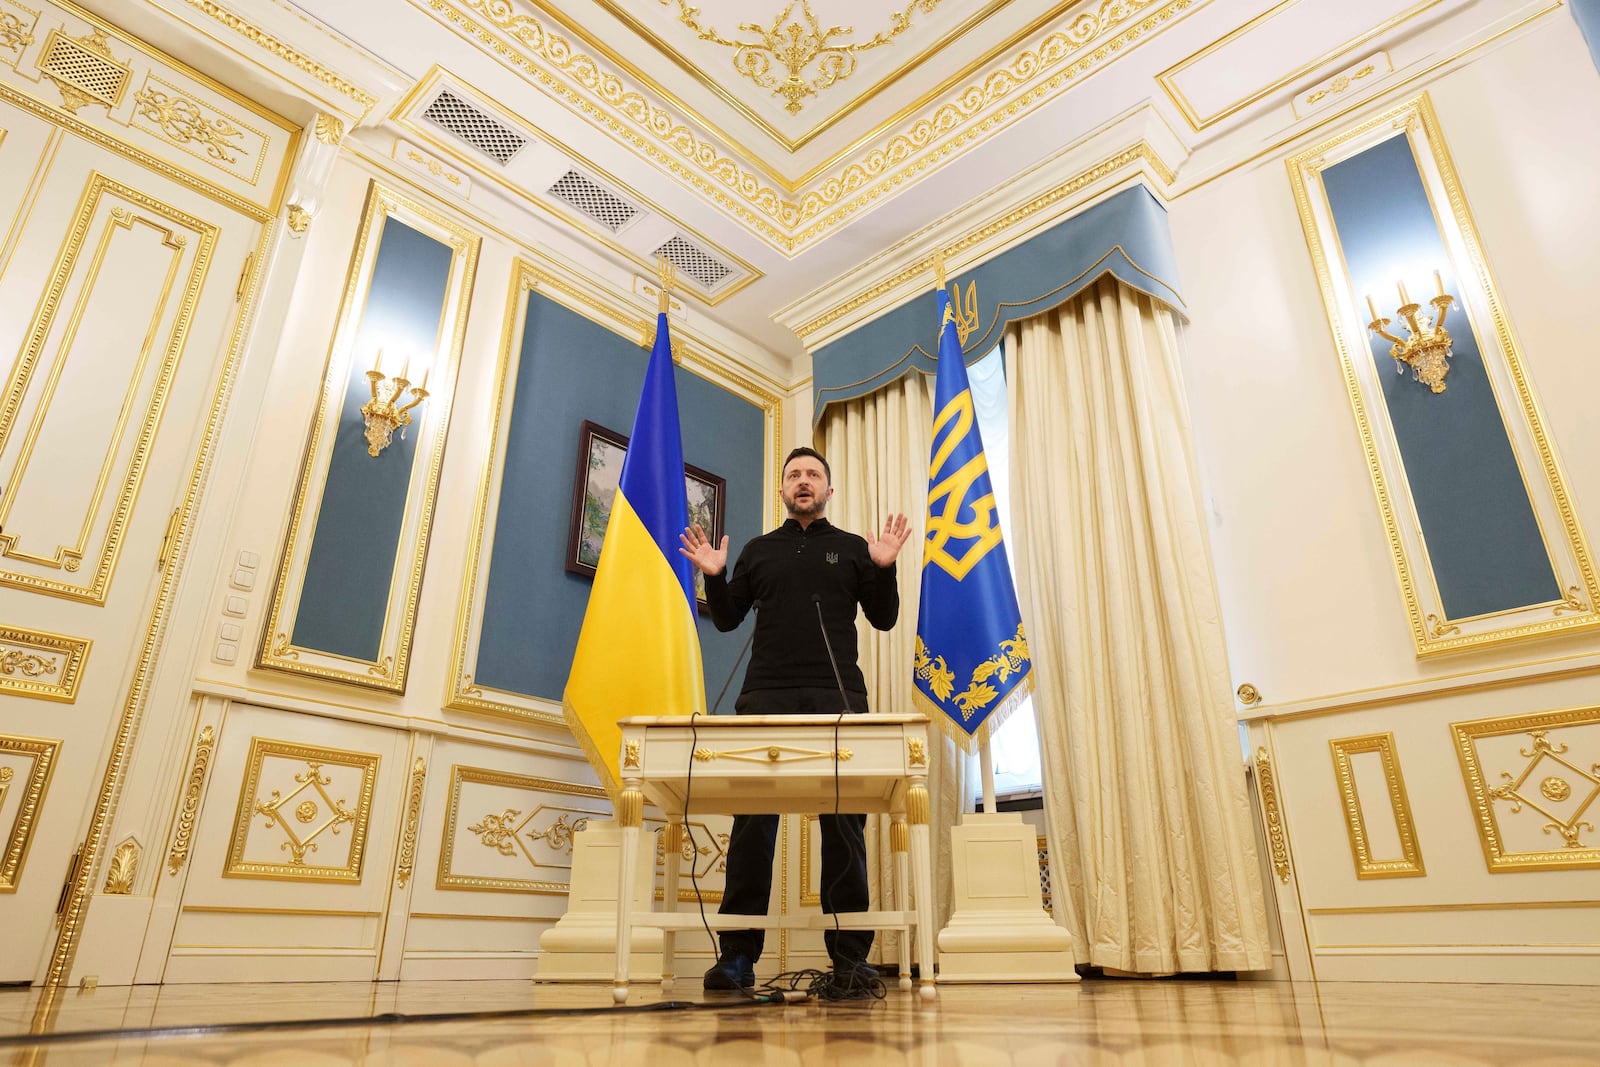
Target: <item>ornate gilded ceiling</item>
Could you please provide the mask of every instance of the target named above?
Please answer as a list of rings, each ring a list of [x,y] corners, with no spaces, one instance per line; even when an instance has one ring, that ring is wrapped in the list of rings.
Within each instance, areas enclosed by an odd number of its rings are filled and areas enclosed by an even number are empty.
[[[650,242],[677,233],[732,267],[735,277],[718,291],[691,292],[722,324],[778,354],[798,355],[796,336],[772,322],[809,323],[852,300],[838,285],[864,294],[911,275],[930,240],[950,247],[1006,218],[1027,229],[1030,203],[1059,204],[1064,187],[1089,195],[1142,174],[1163,193],[1297,124],[1327,118],[1411,75],[1481,28],[1535,16],[1548,0],[779,0],[185,0],[193,18],[228,27],[280,57],[301,56],[324,84],[353,82],[377,101],[353,122],[353,139],[384,155],[455,169],[451,192],[492,213],[513,206],[555,220],[603,259],[645,278]],[[519,158],[498,164],[441,136],[418,117],[441,85],[530,143]],[[637,207],[647,221],[607,233],[539,203],[565,165]],[[346,74],[382,70],[390,86]]]

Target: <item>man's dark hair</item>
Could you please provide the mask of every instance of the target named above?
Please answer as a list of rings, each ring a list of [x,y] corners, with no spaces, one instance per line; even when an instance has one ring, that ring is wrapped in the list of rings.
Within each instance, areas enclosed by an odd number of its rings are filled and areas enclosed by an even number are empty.
[[[825,457],[812,448],[801,446],[793,449],[786,457],[781,470],[786,470],[789,463],[798,457],[807,456],[815,458],[822,464],[829,483],[831,486],[831,469]]]

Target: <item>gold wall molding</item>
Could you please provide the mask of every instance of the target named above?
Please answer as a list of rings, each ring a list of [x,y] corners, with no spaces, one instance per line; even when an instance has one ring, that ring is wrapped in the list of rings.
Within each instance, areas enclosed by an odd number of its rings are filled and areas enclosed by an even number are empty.
[[[1184,71],[1270,20],[1284,10],[1296,4],[1299,0],[1280,0],[1274,6],[1170,67],[1157,76],[1157,83],[1194,132],[1200,132],[1222,121],[1292,83],[1301,81],[1305,76],[1439,4],[1442,0],[1423,0],[1277,78],[1266,85],[1208,115],[1202,116],[1177,84],[1177,77]]]
[[[306,209],[297,204],[290,204],[287,209],[286,224],[291,233],[296,236],[303,235],[309,227],[312,217]]]
[[[779,249],[791,255],[940,159],[1011,122],[1107,61],[1119,56],[1202,0],[1104,0],[1094,12],[1082,12],[1067,28],[1050,34],[918,116],[907,116],[901,131],[875,147],[850,149],[790,183],[770,173],[770,184],[755,172],[756,164],[723,152],[715,141],[629,85],[626,79],[503,0],[417,0],[441,19],[717,203]],[[854,159],[840,166],[845,154]]]
[[[1256,779],[1262,805],[1272,866],[1282,884],[1288,884],[1291,872],[1286,832],[1282,816],[1275,777],[1270,756],[1264,747],[1259,747],[1254,759]]]
[[[113,854],[108,867],[102,891],[107,895],[131,895],[136,878],[141,851],[138,841],[130,837],[119,845]]]
[[[247,760],[224,877],[269,878],[300,882],[360,882],[380,755],[317,747],[253,737]],[[247,858],[252,830],[277,831],[261,835],[269,842],[290,858],[286,864]],[[344,828],[349,827],[349,845],[343,861],[325,864],[312,862],[329,838],[342,837]],[[345,772],[337,782],[330,770]],[[269,788],[276,781],[282,788]]]
[[[407,796],[407,803],[397,866],[397,886],[404,889],[414,871],[416,839],[420,823],[426,773],[426,763],[422,756],[417,756],[414,761]]]
[[[359,105],[363,119],[377,102],[376,97],[322,66],[247,20],[227,10],[213,0],[185,0],[192,8],[217,22],[278,59],[309,75],[318,82]]]
[[[13,561],[11,569],[0,569],[0,582],[38,593],[104,604],[166,404],[221,229],[92,170],[0,401],[0,452],[19,427],[24,433],[0,498],[0,522],[10,529],[0,533],[0,557]],[[86,512],[71,542],[22,548],[28,525],[20,531],[11,510],[27,488],[35,446],[52,415],[75,420],[77,414],[53,407],[62,366],[72,357],[73,342],[99,284],[110,244],[133,234],[137,226],[153,232],[169,261],[158,268],[161,288],[154,294],[150,333],[125,385],[126,400],[109,434],[110,447],[93,483],[85,486]],[[23,401],[41,364],[48,366],[27,425],[21,423]],[[84,253],[92,245],[91,257],[70,309],[63,299]],[[164,342],[157,342],[154,324],[166,318],[174,296],[177,301]],[[147,377],[151,382],[142,414],[134,403]],[[63,309],[68,323],[64,331],[52,330]],[[159,348],[153,371],[147,368],[151,348]],[[125,459],[120,455],[130,435],[133,443]],[[120,478],[113,471],[119,462],[126,463]]]
[[[1426,872],[1397,754],[1393,732],[1329,740],[1357,879],[1365,879],[1425,876]],[[1389,806],[1392,812],[1402,855],[1396,859],[1379,859],[1373,856],[1370,837],[1353,767],[1353,756],[1375,753],[1380,758]]]
[[[1474,810],[1475,824],[1490,873],[1600,868],[1600,835],[1595,831],[1596,800],[1600,798],[1600,707],[1588,707],[1452,723],[1458,758]]]
[[[636,339],[646,348],[653,345],[653,323],[630,309],[618,309],[526,258],[514,260],[501,330],[501,345],[490,415],[491,436],[480,479],[454,635],[447,709],[478,712],[538,722],[567,729],[558,706],[535,696],[486,687],[474,679],[493,527],[505,458],[504,443],[513,403],[529,294],[535,290],[564,307],[621,336]],[[674,337],[675,363],[760,408],[768,428],[770,487],[777,484],[783,445],[782,398],[761,382],[731,370],[691,344]]]
[[[147,74],[144,84],[134,94],[134,109],[129,121],[143,119],[150,123],[150,130],[184,151],[252,185],[257,185],[267,161],[271,135],[249,124],[241,116],[226,114],[220,109],[151,74]]]
[[[600,788],[482,768],[453,765],[435,888],[503,892],[565,894],[569,883],[549,876],[529,878],[520,872],[560,872],[570,870],[570,863],[559,863],[559,856],[572,852],[571,834],[592,818],[606,817],[606,793]],[[488,867],[474,855],[458,855],[458,839],[514,861],[516,873],[499,874],[499,865]],[[546,802],[549,795],[585,798],[591,803],[583,808]],[[506,806],[506,789],[527,795],[518,807]],[[534,841],[541,841],[552,856],[535,855]],[[491,807],[482,815],[467,814],[470,805],[482,812],[481,803]],[[541,830],[535,823],[547,823]]]
[[[730,832],[713,832],[703,817],[691,817],[680,823],[679,844],[681,861],[692,874],[684,873],[683,878],[690,883],[687,888],[680,888],[680,902],[695,902],[702,899],[707,902],[720,902],[723,891],[700,888],[698,898],[693,882],[716,875],[725,875]],[[645,822],[645,830],[656,834],[655,867],[658,873],[664,872],[669,830],[663,821],[652,819]],[[664,900],[664,890],[656,889],[656,900]]]
[[[304,451],[289,528],[262,634],[257,666],[403,694],[409,671],[419,594],[482,238],[447,214],[374,180],[370,184],[323,373],[323,393]],[[389,589],[371,591],[386,596],[383,626],[377,653],[371,661],[292,644],[310,545],[321,514],[321,499],[330,467],[353,360],[372,358],[372,352],[356,352],[384,228],[391,218],[452,249],[427,404],[421,421]]]
[[[1420,657],[1600,627],[1600,579],[1535,396],[1473,218],[1429,96],[1423,92],[1287,159],[1286,164],[1360,442],[1390,548],[1416,653]],[[1461,291],[1462,309],[1484,352],[1483,363],[1559,588],[1569,590],[1562,599],[1464,619],[1446,616],[1402,470],[1392,461],[1386,408],[1371,365],[1366,330],[1349,283],[1320,171],[1397,135],[1407,138]]]
[[[11,893],[17,890],[39,816],[43,806],[62,742],[56,740],[0,734],[0,818],[9,807],[14,812],[7,822],[0,823],[0,893]]]
[[[37,25],[39,13],[15,4],[7,4],[12,10],[0,9],[0,48],[18,55],[35,41],[33,30]],[[31,16],[31,20],[24,24],[23,15]]]
[[[181,802],[173,840],[168,859],[168,870],[174,874],[178,872],[189,854],[195,822],[215,743],[214,727],[207,725],[201,731],[196,741],[188,779]]]
[[[9,626],[0,626],[0,692],[67,703],[75,702],[87,656],[92,644],[90,639]]]

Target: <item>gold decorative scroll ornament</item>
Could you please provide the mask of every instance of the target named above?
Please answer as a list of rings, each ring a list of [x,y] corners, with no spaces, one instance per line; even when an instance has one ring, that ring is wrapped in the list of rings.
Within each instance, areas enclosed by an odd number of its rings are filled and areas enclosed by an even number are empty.
[[[804,22],[792,18],[797,0],[791,0],[766,28],[757,22],[742,22],[737,27],[742,33],[752,35],[754,39],[733,40],[700,22],[700,11],[683,0],[660,0],[677,3],[678,20],[701,39],[733,50],[733,68],[741,75],[786,100],[785,108],[791,115],[801,112],[803,99],[850,77],[856,68],[856,54],[885,46],[910,27],[914,10],[931,13],[941,0],[913,0],[903,10],[891,14],[889,27],[861,43],[837,43],[836,38],[856,33],[855,28],[836,25],[823,29],[807,0],[798,0]]]
[[[207,725],[202,730],[197,740],[190,772],[179,814],[178,822],[168,859],[168,866],[171,873],[177,873],[187,858],[191,845],[196,816],[215,741],[214,727]]]

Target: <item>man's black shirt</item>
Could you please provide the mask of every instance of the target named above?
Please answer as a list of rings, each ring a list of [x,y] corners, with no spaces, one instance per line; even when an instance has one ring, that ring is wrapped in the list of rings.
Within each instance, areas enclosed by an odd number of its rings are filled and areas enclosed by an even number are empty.
[[[889,630],[897,620],[899,605],[895,564],[880,569],[872,562],[865,539],[832,526],[820,517],[804,528],[791,517],[782,526],[747,543],[730,574],[706,575],[706,596],[714,624],[723,632],[737,628],[754,602],[759,600],[752,652],[742,691],[802,687],[837,688],[819,626],[817,597],[846,691],[863,695],[867,689],[857,662],[856,608],[859,603],[868,621],[879,630]]]

